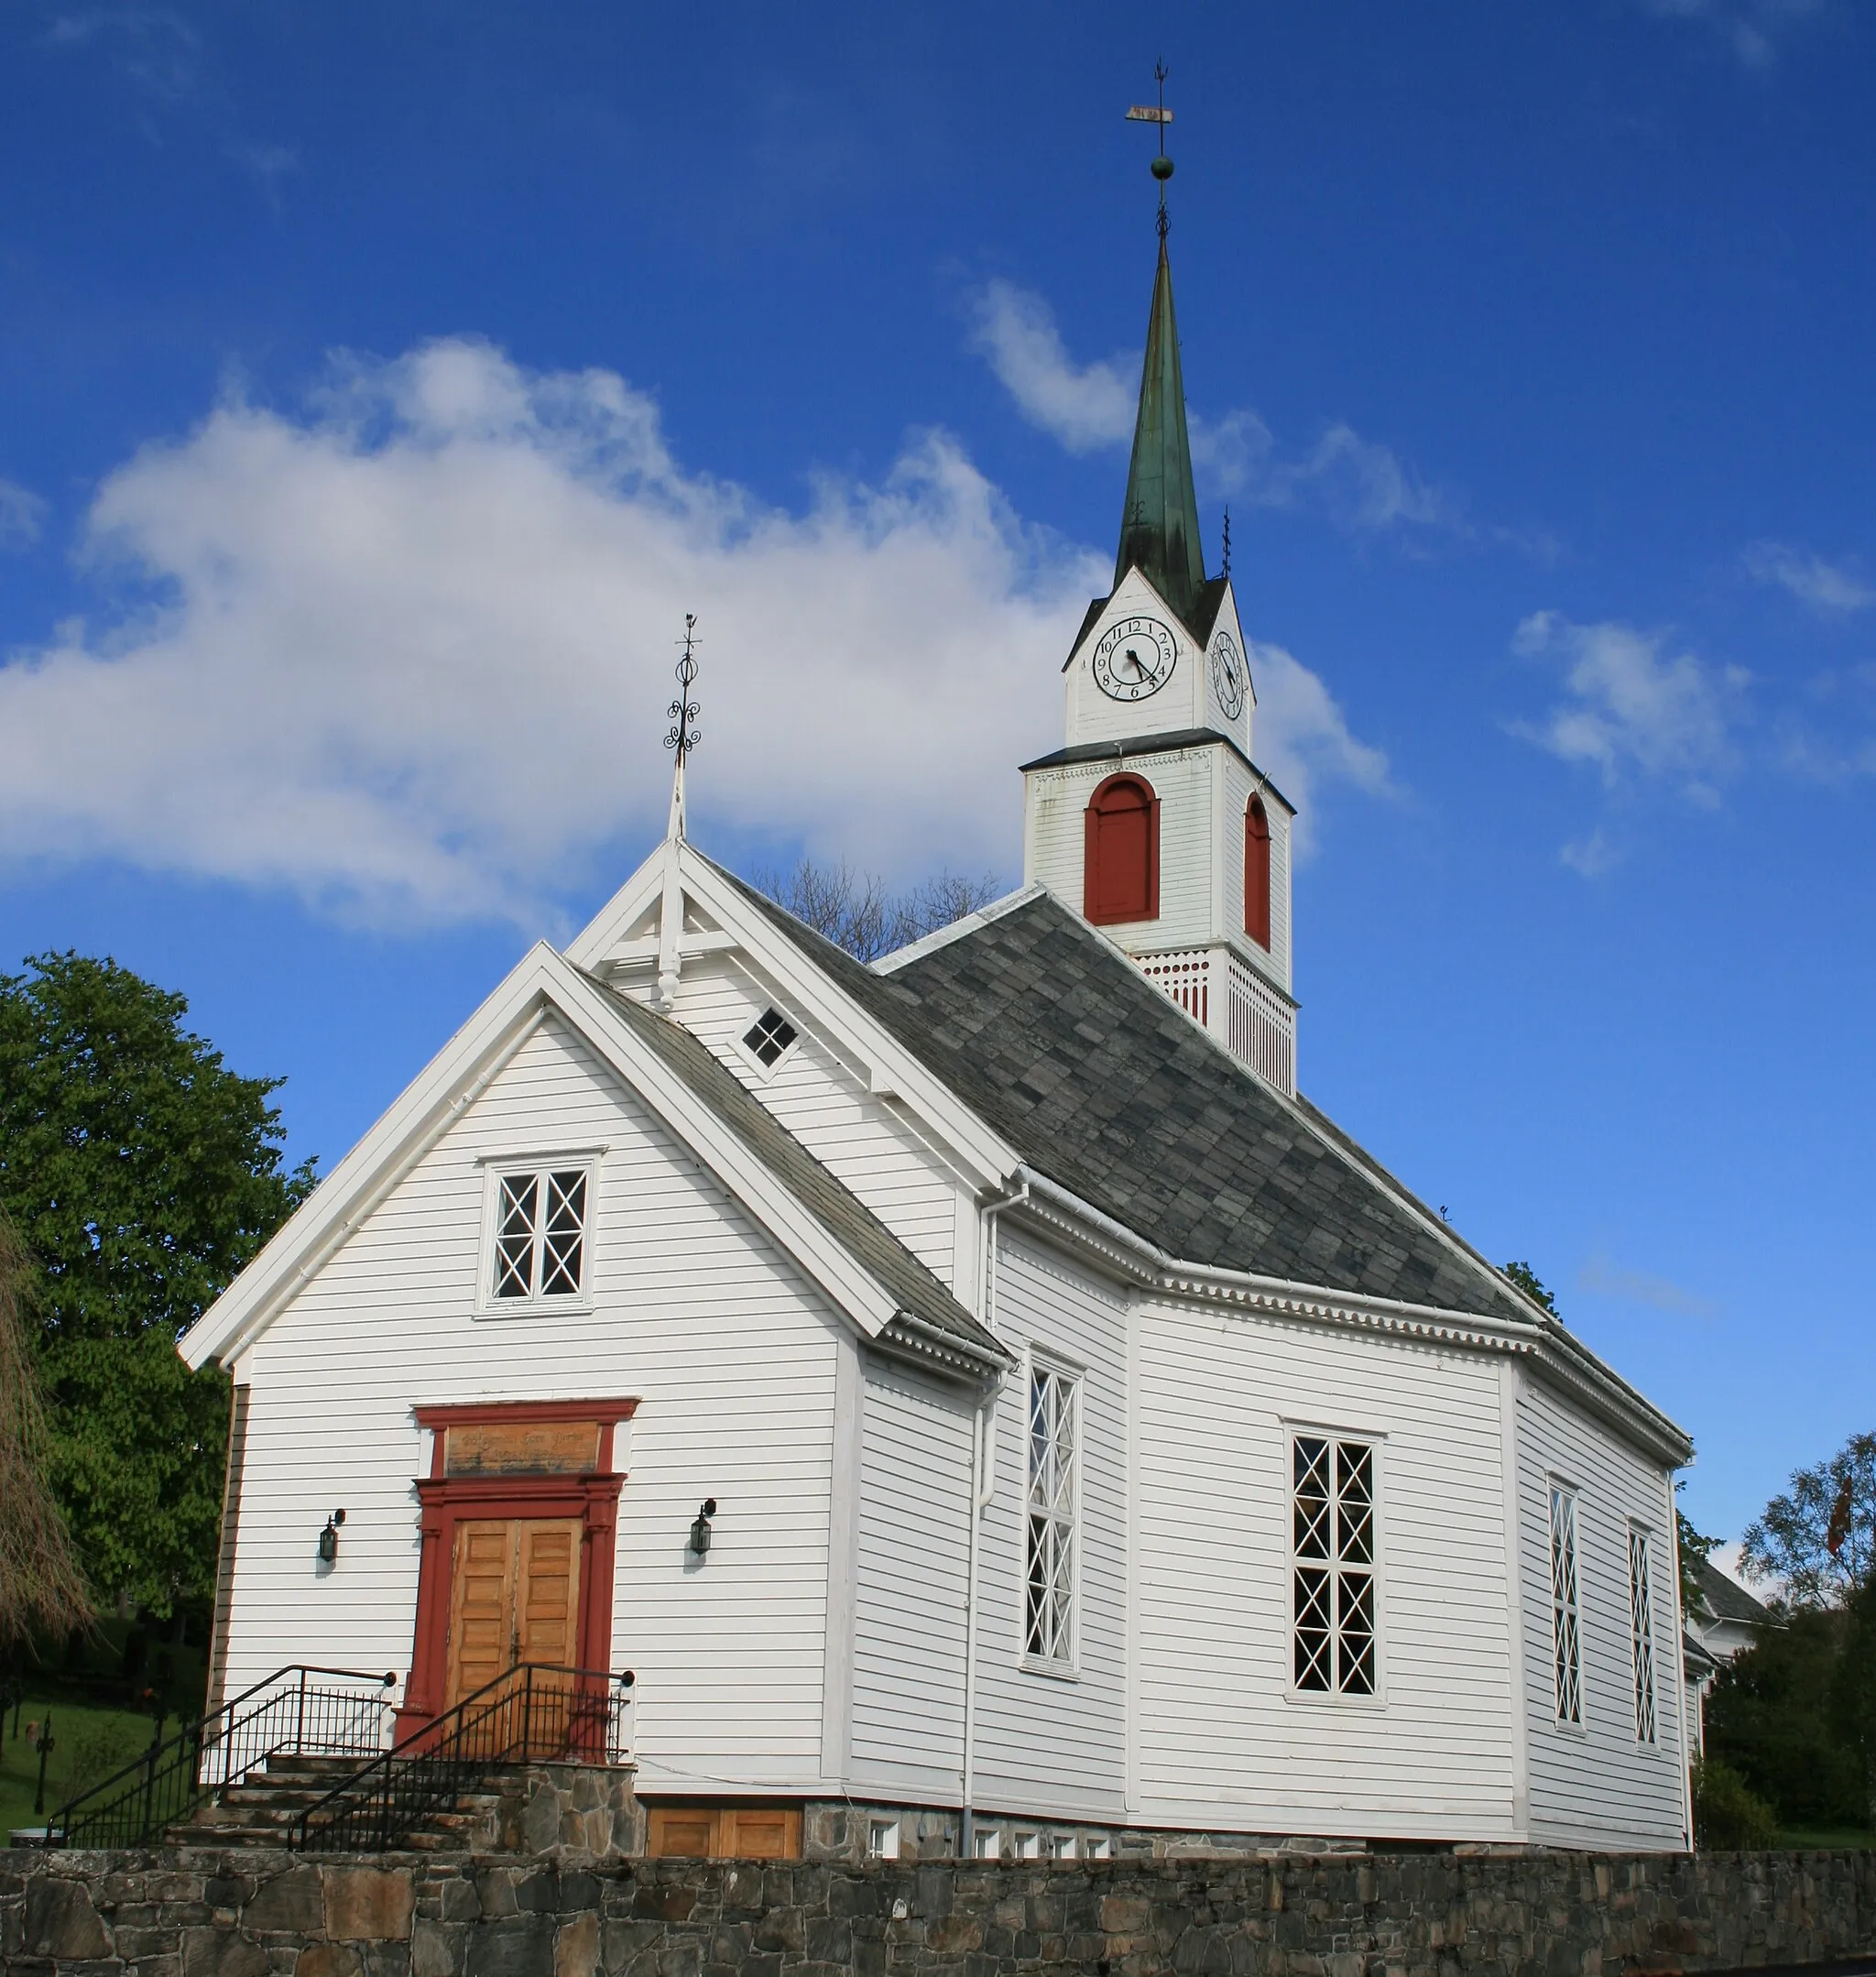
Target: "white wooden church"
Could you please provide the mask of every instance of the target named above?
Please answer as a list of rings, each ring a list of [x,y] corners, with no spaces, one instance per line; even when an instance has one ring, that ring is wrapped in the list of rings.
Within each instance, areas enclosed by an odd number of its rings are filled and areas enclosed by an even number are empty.
[[[1023,888],[871,967],[833,947],[685,840],[680,776],[669,837],[565,951],[537,944],[183,1342],[187,1359],[229,1369],[236,1399],[213,1665],[218,1695],[292,1662],[397,1671],[400,1725],[422,1725],[513,1661],[634,1670],[636,1777],[655,1851],[798,1852],[837,1807],[877,1850],[1057,1858],[1312,1840],[1685,1849],[1690,1820],[1672,1474],[1689,1439],[1297,1093],[1290,805],[1255,764],[1255,695],[1229,578],[1205,574],[1163,240],[1113,592],[1092,602],[1064,664],[1064,746],[1027,763]],[[336,1558],[319,1556],[322,1527],[343,1506]]]

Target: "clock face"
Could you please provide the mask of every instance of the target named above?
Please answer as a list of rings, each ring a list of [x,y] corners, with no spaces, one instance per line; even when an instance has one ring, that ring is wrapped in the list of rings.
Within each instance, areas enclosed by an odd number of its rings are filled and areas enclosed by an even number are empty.
[[[1172,677],[1178,650],[1171,628],[1153,617],[1136,616],[1119,621],[1103,636],[1094,653],[1093,671],[1097,684],[1106,694],[1119,702],[1138,702],[1152,695]]]
[[[1246,697],[1247,670],[1244,661],[1228,633],[1220,631],[1213,645],[1209,660],[1210,675],[1215,694],[1227,718],[1235,721],[1243,710]]]

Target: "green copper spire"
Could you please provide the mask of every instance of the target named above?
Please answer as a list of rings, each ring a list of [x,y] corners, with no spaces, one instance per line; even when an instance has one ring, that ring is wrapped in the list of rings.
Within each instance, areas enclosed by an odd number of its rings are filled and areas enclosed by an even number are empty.
[[[1205,580],[1169,262],[1162,231],[1116,569],[1116,585],[1137,564],[1181,617],[1191,617]]]

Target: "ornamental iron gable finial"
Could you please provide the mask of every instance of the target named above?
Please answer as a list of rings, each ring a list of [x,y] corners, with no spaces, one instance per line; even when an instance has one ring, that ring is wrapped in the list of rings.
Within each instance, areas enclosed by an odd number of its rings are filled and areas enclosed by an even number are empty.
[[[668,823],[660,912],[658,986],[653,999],[655,1006],[668,1013],[673,1006],[680,978],[682,900],[679,849],[685,837],[684,789],[686,759],[702,737],[695,725],[700,710],[691,693],[697,674],[695,613],[686,613],[680,657],[675,669],[680,693],[667,709],[671,726],[663,744],[674,753],[673,778]]]

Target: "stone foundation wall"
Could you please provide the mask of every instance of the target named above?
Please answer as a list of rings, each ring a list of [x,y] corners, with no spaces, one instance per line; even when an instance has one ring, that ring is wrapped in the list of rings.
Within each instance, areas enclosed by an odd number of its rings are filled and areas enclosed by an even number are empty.
[[[382,1857],[312,1860],[263,1850],[184,1850],[136,1853],[0,1853],[0,1949],[9,1977],[1022,1977],[1055,1971],[1112,1977],[1583,1977],[1840,1961],[1876,1950],[1876,1853],[1631,1856],[1441,1853],[1043,1864],[884,1862],[844,1864]]]
[[[642,1854],[647,1844],[645,1815],[635,1796],[632,1770],[573,1764],[536,1764],[496,1772],[490,1779],[498,1801],[470,1836],[472,1851],[537,1855],[560,1851],[590,1857]]]

